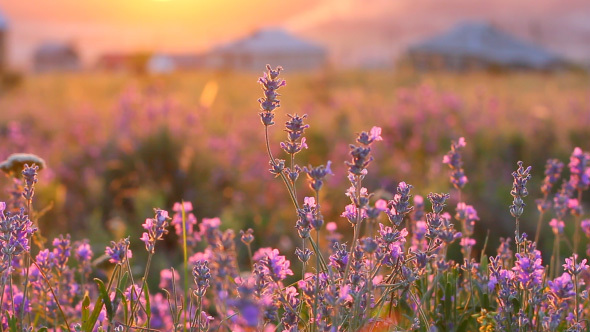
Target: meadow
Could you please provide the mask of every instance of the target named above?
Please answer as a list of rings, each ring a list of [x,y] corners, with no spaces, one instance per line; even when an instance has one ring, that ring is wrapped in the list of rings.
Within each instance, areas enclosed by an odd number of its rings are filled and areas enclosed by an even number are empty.
[[[304,330],[471,331],[588,330],[585,320],[588,303],[585,281],[586,231],[587,183],[590,172],[590,130],[590,78],[582,73],[423,73],[386,71],[291,73],[287,70],[279,75],[272,70],[263,78],[264,96],[254,74],[221,72],[182,73],[155,77],[136,77],[95,74],[36,76],[0,96],[0,160],[22,151],[45,159],[45,167],[33,176],[30,168],[21,181],[18,171],[0,180],[5,192],[2,223],[20,223],[21,230],[3,230],[2,249],[10,248],[10,235],[22,239],[16,253],[3,254],[3,331],[24,327],[83,330]],[[563,161],[565,188],[559,189],[558,163],[544,172],[549,157]],[[261,124],[259,113],[273,115],[275,126]],[[33,300],[22,311],[22,299]],[[513,174],[520,160],[526,165]],[[287,86],[274,86],[284,78]],[[275,158],[286,159],[284,167]]]

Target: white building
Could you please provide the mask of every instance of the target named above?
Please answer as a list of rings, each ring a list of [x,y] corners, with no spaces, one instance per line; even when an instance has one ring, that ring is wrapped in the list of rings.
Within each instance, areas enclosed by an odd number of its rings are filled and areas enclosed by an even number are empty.
[[[564,65],[564,61],[559,57],[541,47],[514,37],[487,23],[471,22],[458,25],[446,32],[410,47],[407,54],[412,65],[417,69],[447,69],[454,70],[477,69],[509,68],[522,69],[538,69],[542,70],[559,68]]]
[[[215,48],[207,55],[206,66],[211,68],[237,70],[259,71],[264,70],[267,63],[273,66],[281,66],[289,71],[310,70],[321,68],[326,65],[326,49],[307,41],[298,38],[281,29],[274,28],[260,30],[247,37]]]

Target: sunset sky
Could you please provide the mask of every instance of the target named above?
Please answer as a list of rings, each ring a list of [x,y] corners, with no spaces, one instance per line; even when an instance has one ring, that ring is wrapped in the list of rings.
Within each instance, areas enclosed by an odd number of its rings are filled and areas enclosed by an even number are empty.
[[[45,41],[71,42],[77,47],[85,62],[90,65],[101,53],[147,51],[181,53],[202,52],[209,48],[247,35],[259,28],[271,26],[282,26],[297,34],[327,47],[333,60],[342,63],[357,64],[370,61],[388,62],[413,42],[441,32],[464,20],[482,20],[491,22],[519,37],[531,40],[559,53],[584,61],[590,60],[590,0],[504,0],[484,1],[462,0],[282,0],[55,0],[48,1],[30,0],[0,0],[0,10],[9,22],[9,58],[13,65],[26,69],[35,47]]]
[[[12,46],[10,54],[11,61],[19,65],[25,63],[35,45],[42,41],[48,40],[73,42],[83,49],[84,58],[94,58],[101,52],[151,50],[178,52],[200,51],[214,45],[251,32],[257,28],[270,25],[281,25],[287,19],[310,9],[313,0],[282,1],[251,0],[238,2],[230,0],[82,0],[54,0],[50,1],[26,0],[0,0],[0,9],[10,22],[11,32],[10,38]]]

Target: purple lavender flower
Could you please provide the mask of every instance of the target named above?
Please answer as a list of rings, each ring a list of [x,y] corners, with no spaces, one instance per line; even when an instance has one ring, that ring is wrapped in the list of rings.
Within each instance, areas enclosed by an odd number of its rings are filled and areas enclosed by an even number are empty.
[[[347,218],[349,222],[353,225],[357,223],[358,210],[356,206],[352,204],[348,204],[345,208],[345,211],[340,215],[343,217]],[[367,218],[368,217],[366,209],[361,209],[360,212],[360,219],[363,220]]]
[[[172,318],[169,313],[170,309],[166,298],[160,293],[156,293],[150,300],[151,310],[151,314],[150,327],[154,329],[167,330],[173,330],[173,322]]]
[[[534,287],[541,286],[544,272],[544,268],[542,264],[541,253],[536,249],[533,253],[517,253],[515,265],[512,270],[513,270],[517,279],[522,286],[522,289],[531,289]]]
[[[204,296],[206,291],[209,286],[211,277],[209,266],[209,262],[200,260],[196,262],[192,272],[195,283],[197,287],[195,291],[195,294],[200,297]]]
[[[410,191],[413,187],[409,185],[404,182],[400,182],[397,188],[397,192],[392,200],[388,204],[389,210],[385,211],[393,225],[398,226],[401,224],[405,216],[413,210],[409,203],[410,196]]]
[[[197,219],[193,213],[193,206],[191,202],[186,202],[178,203],[177,201],[174,205],[172,210],[175,212],[172,218],[171,223],[175,228],[175,232],[179,238],[180,241],[183,241],[182,222],[182,212],[184,208],[186,218],[185,221],[187,244],[188,247],[192,247],[196,245],[201,239],[200,235],[196,232],[194,230],[197,223]]]
[[[293,115],[288,114],[290,119],[286,122],[287,141],[280,143],[281,148],[288,154],[292,156],[298,153],[303,149],[307,149],[308,148],[305,137],[301,137],[306,129],[310,126],[304,123],[304,119],[308,116],[307,115],[299,116],[297,114]],[[296,172],[298,176],[298,170],[291,169],[290,172]],[[293,175],[292,181],[294,181],[297,175]]]
[[[132,252],[129,248],[130,243],[129,238],[125,238],[116,243],[111,240],[111,247],[106,247],[105,253],[109,258],[109,262],[117,264],[122,264],[128,259],[132,257]]]
[[[281,322],[285,328],[285,331],[299,331],[298,328],[299,314],[297,313],[297,309],[299,305],[299,301],[298,294],[295,287],[290,286],[285,289],[284,295],[283,306],[284,312],[282,317]]]
[[[580,190],[587,190],[590,185],[590,168],[589,170],[590,162],[590,154],[584,152],[577,146],[570,157],[570,163],[567,165],[570,169],[570,178],[569,182],[571,186],[575,189]]]
[[[155,247],[155,242],[158,240],[162,240],[164,235],[168,233],[167,227],[168,225],[168,212],[164,210],[155,209],[155,218],[147,218],[145,222],[142,226],[147,231],[142,234],[141,240],[145,243],[146,249],[149,253],[154,253]]]
[[[475,222],[479,220],[476,210],[471,205],[467,205],[463,202],[459,202],[456,209],[457,213],[455,217],[458,220],[462,222],[464,235],[469,237],[473,234]]]
[[[559,179],[564,166],[562,162],[557,159],[549,159],[546,164],[544,173],[545,175],[542,186],[541,185],[541,190],[543,194],[548,195],[551,191],[553,187]]]
[[[53,246],[55,247],[53,251],[53,257],[55,262],[55,266],[61,271],[65,270],[68,261],[71,253],[70,236],[68,233],[65,238],[61,235],[53,240]]]
[[[334,254],[329,257],[330,265],[336,268],[340,273],[344,273],[344,271],[348,263],[349,258],[349,254],[347,249],[346,244],[335,243],[333,246]]]
[[[405,228],[400,231],[398,231],[388,226],[384,226],[383,224],[379,223],[379,231],[378,231],[380,235],[382,240],[387,244],[390,244],[396,242],[405,242],[408,234],[408,232]]]
[[[588,259],[583,259],[582,261],[578,263],[578,255],[574,253],[571,258],[567,258],[565,259],[566,263],[564,264],[563,265],[565,271],[569,273],[573,276],[577,275],[584,271],[588,269],[587,260]]]
[[[327,166],[321,165],[314,168],[310,165],[309,167],[304,167],[304,171],[307,173],[310,184],[310,186],[314,191],[319,192],[327,175],[333,175],[331,168],[331,161],[328,161],[326,165]]]
[[[74,255],[77,260],[81,263],[83,263],[90,262],[93,256],[93,252],[87,240],[83,240],[85,241],[79,243],[75,246]]]
[[[0,252],[11,259],[18,256],[23,252],[30,250],[30,246],[29,239],[31,235],[37,231],[32,222],[24,212],[24,208],[20,209],[19,213],[5,212],[6,207],[6,203],[0,201]]]
[[[468,181],[467,177],[465,176],[463,168],[462,169],[463,163],[461,157],[460,150],[466,146],[465,138],[461,137],[457,142],[453,141],[452,140],[451,149],[443,158],[443,163],[448,165],[452,171],[451,175],[450,180],[454,187],[461,190]]]
[[[531,176],[530,174],[531,166],[530,166],[525,169],[523,166],[523,161],[518,161],[518,170],[512,173],[514,178],[513,187],[510,194],[514,197],[513,203],[510,207],[510,211],[512,216],[516,218],[520,217],[523,212],[525,204],[522,198],[526,197],[528,193],[526,185]]]
[[[554,218],[549,222],[550,227],[551,225],[552,230],[555,235],[561,235],[563,234],[564,226],[565,226],[563,221],[558,220]]]
[[[31,167],[27,164],[25,164],[22,173],[23,177],[25,181],[25,186],[23,194],[26,200],[31,200],[34,195],[34,187],[37,182],[37,172],[40,167],[34,164]]]
[[[295,254],[301,262],[306,263],[307,263],[313,253],[310,249],[306,248],[303,250],[299,249],[301,248],[296,248],[295,253]]]
[[[243,243],[247,245],[250,245],[254,240],[253,229],[250,228],[245,231],[241,230],[240,233],[241,237],[240,238]]]
[[[237,288],[240,297],[233,298],[228,300],[228,305],[235,308],[239,314],[234,320],[238,324],[241,326],[254,328],[258,326],[263,311],[270,306],[273,301],[268,294],[263,295],[261,299],[255,298],[256,289],[254,277],[243,281],[239,284]]]
[[[279,255],[279,251],[277,249],[273,249],[262,261],[264,265],[266,272],[274,282],[279,282],[283,280],[289,275],[294,275],[290,267],[290,261],[286,260],[285,256]]]
[[[286,85],[286,82],[278,77],[283,68],[279,66],[274,71],[270,65],[266,65],[267,70],[258,81],[263,87],[264,97],[259,99],[260,107],[262,112],[258,113],[261,117],[262,123],[266,126],[274,125],[274,115],[273,111],[280,106],[280,102],[278,99],[279,94],[276,92],[279,88]]]
[[[218,218],[203,218],[201,223],[199,225],[199,232],[202,236],[204,235],[206,239],[209,244],[215,244],[217,240],[217,235],[219,228],[221,224],[221,220]]]
[[[581,221],[581,227],[582,229],[585,233],[587,237],[590,237],[590,219],[586,219]]]
[[[356,141],[366,146],[370,145],[374,142],[377,141],[381,141],[383,140],[381,136],[382,128],[374,126],[370,131],[369,133],[365,132],[360,133]]]
[[[566,299],[571,298],[575,295],[574,286],[572,280],[571,274],[565,272],[559,277],[558,277],[553,280],[548,280],[548,284],[551,291],[556,296],[561,299]]]

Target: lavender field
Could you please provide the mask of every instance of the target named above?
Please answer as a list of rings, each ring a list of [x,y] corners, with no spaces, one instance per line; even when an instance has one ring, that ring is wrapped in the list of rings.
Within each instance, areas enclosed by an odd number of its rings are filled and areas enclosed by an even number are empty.
[[[1,331],[589,331],[588,271],[590,158],[590,80],[586,74],[569,71],[544,73],[524,72],[419,73],[412,71],[323,71],[300,73],[268,67],[264,74],[208,71],[146,76],[108,75],[89,73],[32,76],[0,96],[0,168],[7,176],[0,176]]]

